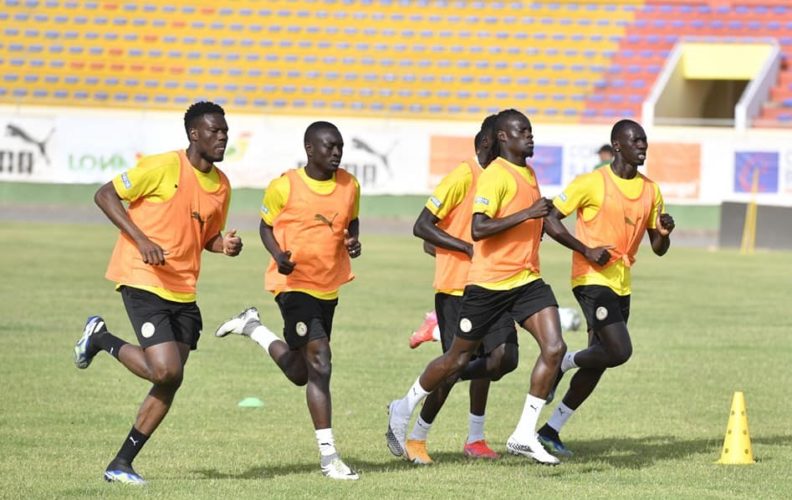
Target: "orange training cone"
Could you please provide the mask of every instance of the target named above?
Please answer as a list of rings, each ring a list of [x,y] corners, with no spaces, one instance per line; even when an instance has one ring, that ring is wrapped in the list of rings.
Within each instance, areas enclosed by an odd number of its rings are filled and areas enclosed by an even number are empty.
[[[755,463],[753,456],[748,426],[747,415],[744,396],[743,392],[735,392],[733,398],[724,441],[721,457],[716,463],[721,464],[751,464]]]

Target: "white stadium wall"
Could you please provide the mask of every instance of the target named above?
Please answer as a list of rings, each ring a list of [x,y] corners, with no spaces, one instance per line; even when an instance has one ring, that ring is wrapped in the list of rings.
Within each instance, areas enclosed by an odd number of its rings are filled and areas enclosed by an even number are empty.
[[[77,109],[0,108],[0,180],[53,183],[100,183],[133,166],[138,157],[186,146],[181,113],[108,111]],[[719,205],[723,201],[745,201],[749,199],[755,171],[758,182],[757,200],[762,204],[792,206],[792,145],[788,131],[752,130],[741,134],[732,129],[719,129],[658,127],[647,130],[650,146],[645,173],[660,183],[668,203]],[[345,139],[344,167],[356,173],[366,194],[427,194],[446,171],[472,154],[472,138],[480,124],[467,122],[384,120],[322,117],[338,125]],[[225,161],[220,165],[235,187],[261,188],[285,170],[304,163],[302,135],[311,118],[295,116],[229,115],[230,139]],[[533,123],[537,149],[532,163],[539,176],[544,195],[553,196],[576,175],[590,170],[597,161],[594,151],[609,140],[610,126],[548,125]]]

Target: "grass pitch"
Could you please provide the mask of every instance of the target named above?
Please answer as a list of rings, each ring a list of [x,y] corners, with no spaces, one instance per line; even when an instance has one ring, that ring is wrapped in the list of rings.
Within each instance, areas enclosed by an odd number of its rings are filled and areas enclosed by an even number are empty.
[[[151,483],[142,490],[104,483],[100,476],[130,427],[148,386],[102,352],[85,372],[74,368],[70,353],[88,314],[103,314],[112,332],[134,341],[120,298],[102,277],[116,233],[110,225],[76,225],[0,222],[0,343],[3,402],[0,408],[0,497],[9,498],[254,498],[440,498],[638,498],[789,498],[792,494],[788,473],[792,455],[792,429],[787,395],[792,384],[789,305],[791,253],[758,253],[752,256],[674,247],[664,259],[643,248],[635,269],[631,329],[635,351],[629,363],[606,374],[596,392],[567,425],[563,437],[576,456],[551,469],[508,455],[495,462],[472,462],[460,454],[467,430],[467,383],[458,386],[439,416],[428,440],[436,465],[420,468],[391,457],[385,446],[386,402],[403,394],[439,348],[435,343],[410,351],[406,339],[432,305],[432,260],[421,253],[418,241],[408,236],[368,236],[362,226],[363,257],[353,263],[358,278],[342,291],[333,337],[334,430],[339,451],[362,475],[357,483],[334,482],[320,476],[316,447],[302,389],[291,386],[256,344],[241,338],[216,339],[211,335],[218,323],[249,305],[258,305],[265,322],[278,332],[282,324],[275,303],[261,288],[266,254],[253,231],[242,232],[247,247],[238,259],[205,254],[199,294],[206,332],[188,364],[185,381],[171,412],[135,462],[137,470]],[[530,368],[538,352],[533,340],[522,333],[520,367],[491,388],[486,430],[492,447],[501,451],[521,412]],[[745,391],[756,465],[717,466],[733,391]],[[575,304],[568,286],[569,252],[547,240],[542,249],[543,273],[563,306]],[[236,403],[249,395],[264,400],[264,408],[242,410]],[[570,348],[582,347],[586,335],[573,331],[565,336]]]

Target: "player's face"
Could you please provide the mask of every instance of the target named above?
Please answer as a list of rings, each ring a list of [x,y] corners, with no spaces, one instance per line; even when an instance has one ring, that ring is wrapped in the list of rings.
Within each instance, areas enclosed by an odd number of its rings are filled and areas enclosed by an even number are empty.
[[[498,132],[499,140],[503,148],[516,156],[520,156],[524,158],[528,158],[533,156],[534,148],[534,144],[531,124],[527,117],[523,115],[519,115],[511,118],[507,121],[503,129]]]
[[[648,144],[646,134],[642,127],[638,125],[634,125],[623,129],[619,137],[617,146],[621,151],[622,160],[631,165],[638,166],[643,165],[646,159]]]
[[[339,132],[334,129],[327,128],[317,131],[310,142],[310,154],[313,165],[325,173],[333,173],[339,168],[343,153],[343,140]]]
[[[217,114],[206,114],[194,120],[194,126],[190,131],[190,136],[201,156],[211,163],[223,161],[223,159],[228,140],[228,126],[223,115]]]

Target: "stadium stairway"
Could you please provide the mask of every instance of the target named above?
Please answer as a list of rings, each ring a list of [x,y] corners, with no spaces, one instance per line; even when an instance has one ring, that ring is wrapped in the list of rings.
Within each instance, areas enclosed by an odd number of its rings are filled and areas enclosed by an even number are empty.
[[[767,1],[715,2],[649,2],[637,10],[634,21],[628,25],[608,68],[606,79],[598,84],[588,98],[583,121],[606,121],[616,117],[640,117],[642,102],[651,89],[657,76],[662,69],[665,59],[677,41],[683,36],[714,37],[729,39],[776,37],[783,51],[782,66],[778,81],[753,126],[777,127],[792,126],[792,74],[788,62],[792,56],[792,3]]]

